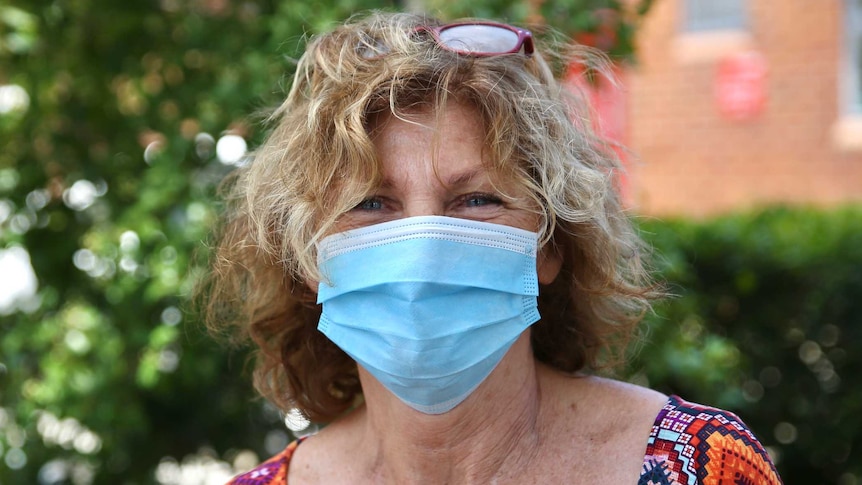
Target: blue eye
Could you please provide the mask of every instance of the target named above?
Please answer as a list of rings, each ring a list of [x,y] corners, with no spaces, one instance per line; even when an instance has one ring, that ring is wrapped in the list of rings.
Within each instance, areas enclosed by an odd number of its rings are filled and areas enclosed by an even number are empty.
[[[366,210],[370,211],[382,209],[382,200],[375,198],[370,198],[363,201],[355,207],[359,210]]]
[[[487,194],[471,194],[473,195],[466,196],[464,200],[464,204],[469,207],[480,207],[488,205],[495,205],[500,203],[502,201],[498,198]]]

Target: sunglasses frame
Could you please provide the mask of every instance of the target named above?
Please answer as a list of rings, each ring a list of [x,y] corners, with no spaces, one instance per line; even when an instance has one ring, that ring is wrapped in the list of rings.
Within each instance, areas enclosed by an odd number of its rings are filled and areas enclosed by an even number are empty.
[[[465,56],[480,57],[487,57],[518,53],[523,49],[524,55],[529,58],[533,53],[534,49],[532,33],[528,30],[506,24],[489,21],[462,21],[434,27],[426,26],[417,27],[417,31],[427,32],[432,36],[439,47],[446,50]],[[462,26],[486,26],[495,27],[515,33],[518,37],[517,43],[511,50],[498,52],[486,52],[457,49],[443,42],[440,36],[443,31]]]

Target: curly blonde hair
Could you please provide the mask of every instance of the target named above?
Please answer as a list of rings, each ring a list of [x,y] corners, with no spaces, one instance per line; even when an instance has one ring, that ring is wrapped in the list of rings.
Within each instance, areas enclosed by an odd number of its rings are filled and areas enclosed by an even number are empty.
[[[360,203],[380,184],[381,170],[369,132],[374,117],[387,112],[401,113],[424,109],[438,110],[449,98],[473,107],[484,123],[491,172],[526,189],[540,214],[541,241],[563,258],[562,271],[553,283],[541,288],[538,307],[543,318],[530,329],[535,358],[566,373],[598,367],[622,355],[654,292],[641,260],[640,240],[622,209],[612,181],[618,164],[611,151],[590,133],[589,123],[556,80],[542,53],[475,57],[460,55],[440,48],[431,37],[416,34],[419,26],[440,25],[436,20],[408,14],[374,13],[352,20],[325,35],[312,39],[300,60],[288,96],[271,118],[273,128],[248,165],[235,171],[225,184],[226,205],[205,290],[205,317],[210,329],[253,341],[258,348],[255,387],[283,409],[298,409],[314,421],[327,422],[341,415],[362,394],[355,363],[315,328],[321,311],[307,282],[319,280],[315,244],[332,229],[338,217]]]

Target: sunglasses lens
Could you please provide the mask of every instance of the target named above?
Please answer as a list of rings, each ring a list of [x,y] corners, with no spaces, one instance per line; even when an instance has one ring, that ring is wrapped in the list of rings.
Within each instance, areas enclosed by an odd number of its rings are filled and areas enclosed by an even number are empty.
[[[512,52],[519,46],[519,35],[514,31],[498,26],[477,24],[479,25],[457,25],[445,28],[439,32],[440,43],[447,48],[458,52],[484,54],[499,54]]]

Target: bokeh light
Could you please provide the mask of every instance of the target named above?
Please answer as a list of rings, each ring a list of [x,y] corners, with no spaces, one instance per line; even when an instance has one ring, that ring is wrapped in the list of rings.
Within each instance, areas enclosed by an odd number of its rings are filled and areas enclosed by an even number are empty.
[[[0,314],[4,315],[9,314],[18,309],[23,309],[22,304],[36,295],[37,287],[37,278],[30,261],[30,254],[22,247],[12,247],[0,251]]]
[[[86,209],[94,203],[99,194],[95,184],[91,181],[82,179],[77,181],[70,187],[63,192],[63,200],[67,207],[76,211],[81,211]]]
[[[235,166],[242,165],[247,151],[247,142],[240,136],[232,134],[228,134],[221,137],[216,144],[216,155],[222,164]]]
[[[30,98],[26,90],[21,86],[13,84],[7,85],[0,85],[0,115],[16,112],[25,112],[28,108],[30,104]]]

